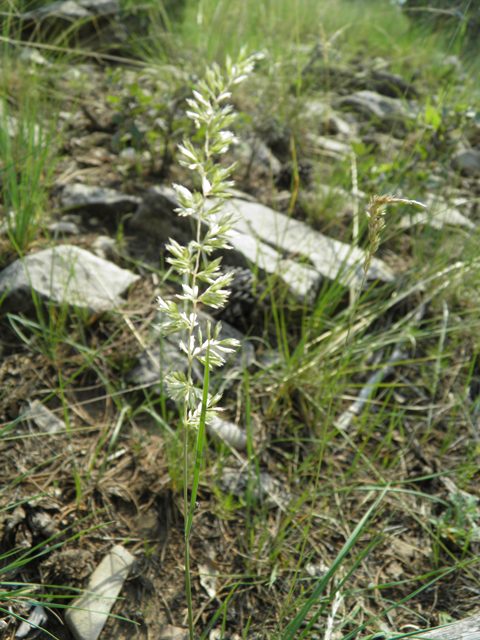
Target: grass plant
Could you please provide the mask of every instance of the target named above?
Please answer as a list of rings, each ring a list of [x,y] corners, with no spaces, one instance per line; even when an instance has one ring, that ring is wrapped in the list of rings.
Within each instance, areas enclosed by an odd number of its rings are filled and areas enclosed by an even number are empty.
[[[2,68],[0,72],[0,154],[1,224],[7,232],[16,252],[21,254],[35,238],[45,219],[50,183],[58,158],[57,151],[58,134],[57,127],[58,100],[53,100],[39,66],[35,64],[25,65],[19,58],[19,54],[7,43],[11,28],[18,16],[12,11],[1,18],[4,38],[1,43],[2,57]]]
[[[217,324],[214,330],[209,321],[205,340],[199,327],[195,336],[199,304],[216,309],[224,307],[229,293],[227,287],[232,281],[233,273],[220,274],[221,258],[208,260],[214,250],[230,248],[227,238],[232,227],[233,213],[223,211],[224,204],[229,195],[227,190],[233,183],[228,180],[235,166],[224,168],[215,161],[215,157],[226,153],[235,136],[227,128],[235,118],[231,105],[221,106],[231,95],[231,89],[247,77],[259,55],[247,56],[243,49],[235,65],[229,57],[226,63],[227,77],[225,81],[218,64],[209,68],[193,94],[194,98],[187,100],[190,109],[187,113],[204,136],[204,144],[197,150],[189,139],[184,139],[180,149],[183,155],[181,164],[197,174],[202,190],[192,192],[180,185],[174,185],[180,205],[178,212],[180,216],[194,218],[196,225],[196,237],[184,248],[171,238],[167,248],[173,256],[166,259],[176,272],[183,277],[183,293],[176,296],[184,303],[182,312],[176,303],[159,298],[159,307],[168,319],[162,326],[163,335],[178,333],[182,335],[180,346],[188,358],[188,369],[186,374],[180,371],[170,373],[166,378],[170,397],[181,405],[183,426],[185,553],[185,577],[190,640],[194,640],[193,612],[190,571],[190,537],[201,468],[206,424],[219,410],[220,394],[211,395],[209,390],[210,368],[225,364],[224,356],[240,346],[236,339],[219,339],[221,324]],[[190,498],[188,494],[189,466],[188,443],[190,430],[196,431],[194,478]],[[204,367],[203,390],[196,387],[193,378],[193,365],[196,358]],[[207,198],[216,200],[211,208],[206,208]],[[208,227],[205,233],[203,226],[206,221]],[[206,285],[205,291],[200,291],[201,285]]]
[[[5,98],[1,104],[0,127],[0,155],[2,159],[2,169],[1,173],[4,214],[4,220],[10,239],[18,252],[23,252],[34,238],[43,220],[48,193],[47,186],[55,165],[55,156],[51,153],[54,139],[52,124],[44,125],[37,117],[43,110],[39,101],[28,99],[18,117],[13,115]]]

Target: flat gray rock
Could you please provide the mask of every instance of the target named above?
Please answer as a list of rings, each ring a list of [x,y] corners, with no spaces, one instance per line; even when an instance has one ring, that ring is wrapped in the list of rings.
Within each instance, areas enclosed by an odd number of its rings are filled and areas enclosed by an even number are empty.
[[[245,497],[249,483],[252,494],[255,498],[262,502],[267,502],[267,506],[271,508],[278,507],[285,511],[292,499],[292,496],[286,485],[274,478],[267,471],[261,471],[258,475],[254,465],[249,470],[230,467],[223,467],[220,484],[220,488],[227,493],[240,497]]]
[[[22,17],[25,20],[40,21],[50,17],[59,17],[74,21],[93,17],[93,14],[74,0],[66,0],[62,1],[54,2],[44,7],[24,13]]]
[[[235,224],[234,229],[244,235],[268,245],[276,250],[279,256],[278,265],[287,267],[290,272],[294,263],[303,268],[301,272],[295,274],[298,288],[301,292],[307,290],[316,280],[310,274],[310,280],[305,280],[305,272],[306,262],[313,266],[313,271],[317,276],[315,285],[324,278],[335,281],[338,277],[343,284],[359,286],[363,279],[364,251],[326,236],[313,230],[309,225],[291,218],[259,203],[253,203],[234,197],[226,205],[239,214],[239,220]],[[368,279],[387,281],[393,281],[395,277],[393,273],[381,260],[373,258]],[[233,245],[238,247],[238,242]]]
[[[120,4],[115,0],[61,0],[25,13],[21,16],[25,20],[41,21],[47,18],[62,18],[73,22],[82,19],[92,18],[95,16],[118,15],[120,11]]]
[[[247,448],[248,440],[247,432],[245,430],[238,427],[233,423],[229,421],[216,417],[214,417],[207,425],[207,429],[210,436],[214,437],[220,440],[239,451],[243,451]]]
[[[281,170],[282,164],[265,143],[262,139],[254,135],[248,135],[244,138],[240,139],[238,143],[232,147],[234,154],[238,155],[243,165],[255,164],[267,174],[271,174],[275,177]]]
[[[22,62],[26,62],[35,65],[49,67],[53,67],[52,63],[47,60],[44,56],[42,56],[38,50],[31,47],[23,47],[20,53],[19,58]]]
[[[399,226],[401,228],[409,228],[416,225],[426,224],[436,229],[442,229],[445,225],[465,227],[472,230],[476,229],[476,225],[456,208],[451,206],[442,198],[436,197],[430,193],[423,200],[427,207],[427,210],[411,215],[407,214],[402,217]]]
[[[135,559],[123,546],[117,544],[103,559],[92,574],[84,595],[76,599],[66,611],[65,621],[76,640],[97,640],[101,633],[111,610],[121,590]]]
[[[260,268],[263,277],[266,275],[275,277],[279,275],[283,281],[294,295],[303,300],[311,297],[312,292],[317,291],[321,282],[321,278],[319,274],[311,265],[286,257],[275,248],[248,232],[239,231],[238,225],[234,225],[235,234],[228,239],[235,252],[228,256],[229,262],[241,267],[249,267],[253,264]]]
[[[252,235],[248,227],[235,225],[235,234],[230,237],[229,241],[234,250],[226,252],[225,257],[229,260],[227,265],[248,268],[253,264],[259,267],[262,278],[266,275],[280,276],[294,294],[303,299],[319,286],[321,278],[311,265],[302,264],[283,255],[256,236]],[[192,219],[177,216],[175,209],[179,206],[174,188],[163,186],[151,187],[137,211],[129,221],[129,227],[146,235],[164,247],[172,237],[185,246],[193,237]],[[247,198],[241,201],[256,204]]]
[[[92,215],[106,215],[108,216],[121,215],[134,212],[137,208],[141,201],[141,198],[124,194],[113,189],[101,187],[89,186],[78,183],[65,185],[60,198],[60,203],[63,209],[67,211],[83,210]]]
[[[30,410],[26,417],[34,421],[41,430],[51,435],[60,432],[66,432],[66,427],[65,422],[57,417],[46,407],[38,400],[31,401],[29,400],[28,402]]]
[[[351,145],[345,142],[343,142],[331,137],[323,136],[312,133],[307,133],[306,138],[311,146],[313,151],[322,154],[328,155],[335,158],[342,159],[346,158],[351,152]]]
[[[458,152],[452,157],[451,162],[453,168],[466,175],[473,176],[480,174],[480,151],[475,149],[466,149]]]
[[[358,112],[370,117],[375,117],[382,121],[390,122],[394,121],[410,119],[414,117],[414,115],[407,105],[406,101],[396,98],[385,96],[375,92],[376,91],[363,90],[344,97],[339,100],[339,105],[344,108],[348,107]]]
[[[34,307],[32,289],[41,301],[61,305],[66,304],[86,309],[92,313],[115,309],[123,304],[121,297],[140,276],[134,274],[75,246],[65,244],[29,255],[22,260],[18,259],[0,273],[0,298],[2,302],[0,309],[2,313],[13,311],[17,312],[28,311]]]
[[[51,233],[62,235],[62,234],[79,235],[80,231],[79,227],[75,223],[68,221],[62,221],[61,221],[48,225],[47,228]]]
[[[332,109],[330,105],[323,101],[318,99],[313,99],[306,102],[300,115],[301,119],[314,125],[314,129],[312,133],[320,129],[324,131],[328,126],[328,132],[350,138],[356,134],[356,127],[342,118]]]
[[[20,625],[17,630],[15,634],[15,638],[25,638],[29,634],[32,629],[36,629],[38,631],[39,628],[45,627],[48,617],[44,608],[40,605],[38,605],[33,608],[27,620],[24,620]],[[34,636],[32,634],[32,639]]]

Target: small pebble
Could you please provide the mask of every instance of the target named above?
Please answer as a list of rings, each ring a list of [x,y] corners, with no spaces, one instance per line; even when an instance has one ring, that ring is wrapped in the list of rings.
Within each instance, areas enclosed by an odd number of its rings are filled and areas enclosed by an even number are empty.
[[[88,586],[84,595],[76,599],[67,610],[65,620],[76,640],[97,640],[100,635],[112,608],[121,590],[135,559],[124,547],[117,545],[103,559],[91,575]]]

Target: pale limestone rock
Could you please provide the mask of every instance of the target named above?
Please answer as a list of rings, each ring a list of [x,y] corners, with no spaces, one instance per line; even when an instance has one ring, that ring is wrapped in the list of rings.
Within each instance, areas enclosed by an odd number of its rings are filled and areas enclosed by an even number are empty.
[[[76,640],[97,640],[101,633],[110,612],[121,590],[135,559],[123,546],[117,544],[103,559],[92,574],[84,595],[74,600],[66,612],[65,620]]]

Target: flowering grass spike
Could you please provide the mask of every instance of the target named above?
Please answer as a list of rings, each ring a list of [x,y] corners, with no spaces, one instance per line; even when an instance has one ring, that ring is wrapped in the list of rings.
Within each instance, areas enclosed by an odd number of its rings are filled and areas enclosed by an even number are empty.
[[[176,212],[183,217],[192,217],[196,223],[196,237],[184,247],[171,238],[167,247],[171,255],[167,260],[174,270],[183,278],[182,292],[176,295],[178,302],[158,299],[159,309],[166,318],[161,327],[164,335],[180,333],[179,344],[188,359],[187,372],[172,372],[167,377],[168,395],[183,408],[184,503],[185,507],[185,554],[186,588],[190,640],[194,639],[189,557],[189,540],[200,470],[205,423],[212,419],[219,408],[220,395],[211,395],[208,390],[210,368],[224,364],[225,356],[240,347],[236,339],[219,339],[221,326],[218,322],[214,328],[207,322],[207,335],[203,336],[197,320],[199,304],[216,309],[224,308],[234,274],[220,272],[221,258],[209,259],[213,252],[220,249],[231,249],[227,237],[232,228],[234,214],[224,209],[225,200],[230,196],[228,190],[234,183],[229,179],[236,165],[222,167],[214,158],[226,153],[236,138],[228,128],[237,118],[231,105],[223,103],[231,97],[231,88],[247,78],[261,54],[247,57],[243,48],[235,65],[227,56],[225,78],[218,64],[212,65],[187,101],[189,108],[187,115],[203,134],[203,143],[197,149],[188,138],[178,147],[183,156],[179,163],[197,174],[200,189],[192,191],[181,185],[174,185],[179,206]],[[188,501],[188,434],[191,429],[197,432],[194,477],[190,499]],[[205,367],[203,390],[194,384],[192,373],[195,359]]]
[[[388,194],[376,195],[371,198],[366,214],[368,219],[369,233],[369,245],[366,254],[364,266],[365,276],[369,269],[373,255],[377,252],[381,238],[381,233],[386,226],[384,218],[387,204],[414,204],[425,208],[425,205],[417,201],[398,198]]]

